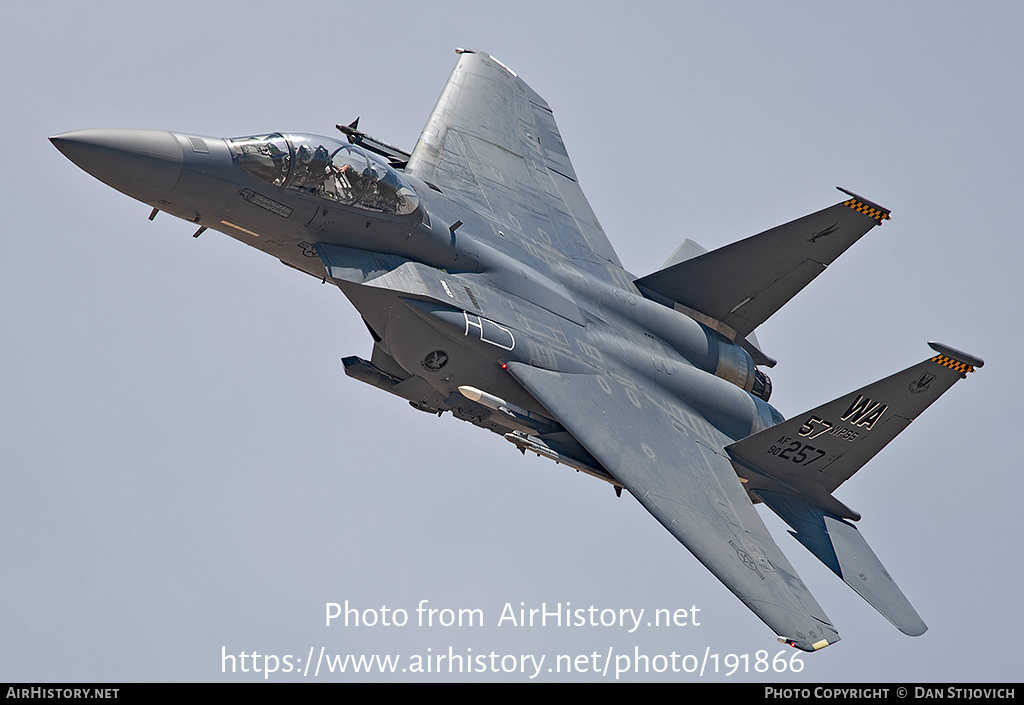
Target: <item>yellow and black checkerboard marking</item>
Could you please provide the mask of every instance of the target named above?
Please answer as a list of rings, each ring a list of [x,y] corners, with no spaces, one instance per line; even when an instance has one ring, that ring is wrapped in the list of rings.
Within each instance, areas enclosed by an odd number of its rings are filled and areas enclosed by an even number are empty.
[[[884,220],[891,219],[888,212],[867,204],[854,198],[852,198],[842,203],[846,206],[856,211],[869,216],[876,220],[881,224]]]
[[[931,361],[947,367],[963,374],[969,373],[975,370],[974,366],[963,362],[958,361],[945,355],[940,354],[930,359]]]

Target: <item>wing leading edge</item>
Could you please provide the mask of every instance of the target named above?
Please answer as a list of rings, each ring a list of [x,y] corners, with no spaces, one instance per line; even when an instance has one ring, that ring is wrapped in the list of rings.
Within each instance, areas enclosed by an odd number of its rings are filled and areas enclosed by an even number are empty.
[[[696,426],[693,412],[646,380],[615,373],[573,374],[557,373],[510,361],[506,367],[516,380],[532,393],[615,478],[716,576],[784,641],[806,651],[814,651],[840,640],[837,631],[772,538],[740,484],[719,439],[704,438],[689,430]]]
[[[459,49],[459,59],[409,159],[406,171],[425,181],[439,184],[451,199],[461,201],[473,211],[487,213],[508,234],[515,233],[525,241],[525,247],[601,264],[622,266],[581,189],[551,111],[546,102],[509,68],[485,53]]]

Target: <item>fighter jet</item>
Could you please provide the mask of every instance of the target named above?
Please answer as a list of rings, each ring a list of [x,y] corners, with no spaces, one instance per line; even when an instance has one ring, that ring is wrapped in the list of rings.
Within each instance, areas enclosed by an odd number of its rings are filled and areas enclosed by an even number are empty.
[[[57,149],[92,176],[153,208],[193,223],[196,238],[210,228],[257,248],[290,267],[337,286],[361,314],[373,344],[368,358],[344,357],[346,374],[399,397],[421,412],[452,415],[500,435],[520,450],[548,458],[628,491],[776,634],[780,642],[811,652],[839,641],[839,633],[772,538],[754,505],[762,503],[788,523],[796,539],[904,633],[919,636],[927,627],[856,528],[860,515],[835,496],[835,491],[937,398],[984,362],[940,343],[929,343],[935,354],[915,365],[787,420],[769,403],[772,382],[761,368],[776,364],[758,345],[754,331],[858,239],[890,218],[890,210],[848,191],[835,205],[710,252],[687,240],[659,271],[639,278],[625,270],[586,199],[548,104],[511,69],[486,53],[460,49],[456,65],[412,152],[378,141],[351,123],[336,137],[278,132],[225,139],[157,130],[91,129],[51,137]]]

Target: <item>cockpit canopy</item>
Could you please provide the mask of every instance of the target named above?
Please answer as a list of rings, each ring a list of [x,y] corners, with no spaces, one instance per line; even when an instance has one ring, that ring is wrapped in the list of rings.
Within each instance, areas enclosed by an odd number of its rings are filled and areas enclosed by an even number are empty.
[[[417,195],[400,174],[377,156],[347,142],[315,135],[274,133],[266,135],[235,138],[229,140],[242,167],[255,176],[273,185],[311,193],[330,201],[365,210],[394,215],[409,215],[417,209],[419,202]]]

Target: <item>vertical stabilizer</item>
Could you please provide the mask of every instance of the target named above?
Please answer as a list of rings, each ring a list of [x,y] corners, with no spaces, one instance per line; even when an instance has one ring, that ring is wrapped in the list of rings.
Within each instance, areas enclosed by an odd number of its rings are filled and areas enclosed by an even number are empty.
[[[928,343],[938,355],[726,447],[736,471],[753,501],[762,501],[792,527],[792,535],[830,569],[903,632],[914,637],[928,629],[855,526],[847,520],[859,521],[860,515],[831,494],[954,384],[984,364],[980,359],[938,343]]]

